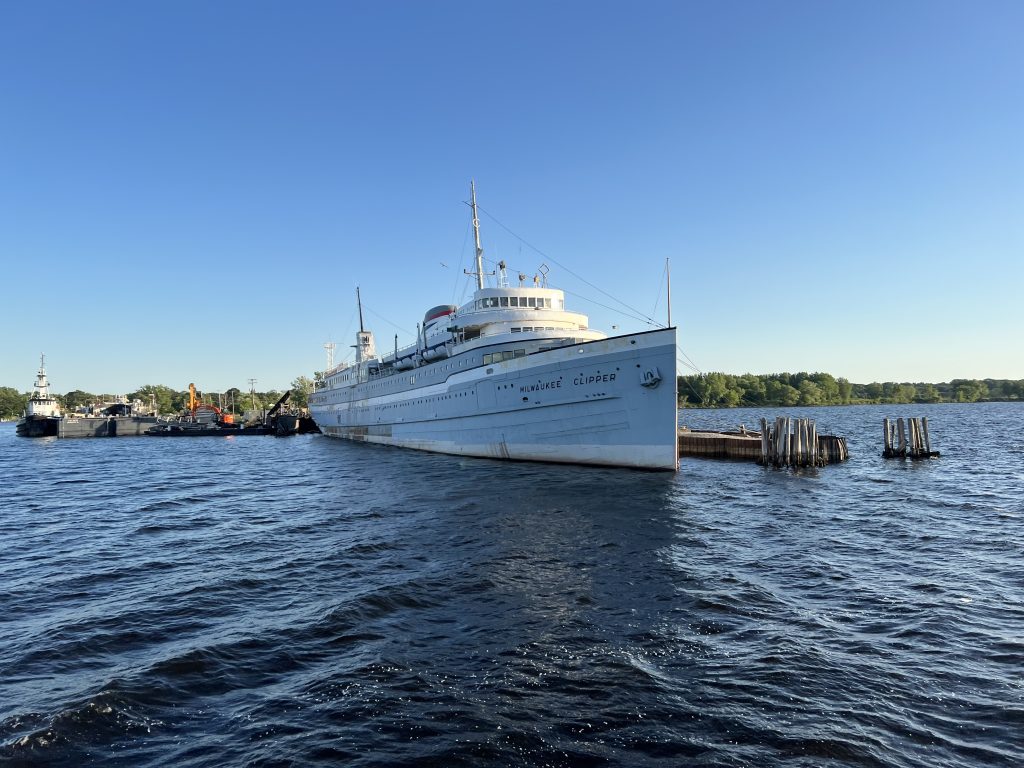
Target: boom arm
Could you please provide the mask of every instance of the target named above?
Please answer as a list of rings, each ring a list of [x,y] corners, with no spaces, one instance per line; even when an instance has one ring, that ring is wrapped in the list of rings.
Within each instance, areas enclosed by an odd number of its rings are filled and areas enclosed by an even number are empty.
[[[268,417],[274,416],[288,400],[291,394],[291,390],[289,389],[281,396],[275,404],[271,407],[267,413]]]

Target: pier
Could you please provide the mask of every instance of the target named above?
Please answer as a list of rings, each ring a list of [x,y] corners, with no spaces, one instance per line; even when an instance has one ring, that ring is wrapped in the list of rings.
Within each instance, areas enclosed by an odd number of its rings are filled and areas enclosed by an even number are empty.
[[[761,456],[761,441],[759,433],[746,431],[726,432],[684,429],[679,429],[678,442],[679,456],[685,456],[718,459],[747,460],[758,461]]]

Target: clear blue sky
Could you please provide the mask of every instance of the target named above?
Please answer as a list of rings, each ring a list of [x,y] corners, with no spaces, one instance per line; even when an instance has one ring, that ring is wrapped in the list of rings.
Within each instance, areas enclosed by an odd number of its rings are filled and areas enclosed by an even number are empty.
[[[353,343],[355,286],[359,284],[380,347],[408,341],[427,307],[469,296],[468,182],[477,179],[486,254],[530,274],[546,261],[553,283],[600,329],[640,330],[645,323],[613,312],[610,294],[642,314],[664,319],[663,260],[672,259],[673,308],[683,350],[701,370],[735,373],[822,370],[857,381],[939,381],[957,377],[1024,378],[1024,3],[918,2],[302,2],[5,3],[0,10],[0,263],[4,272],[0,385],[29,389],[40,352],[45,352],[55,391],[124,392],[150,382],[212,391],[233,387],[279,388],[324,366],[323,342]]]

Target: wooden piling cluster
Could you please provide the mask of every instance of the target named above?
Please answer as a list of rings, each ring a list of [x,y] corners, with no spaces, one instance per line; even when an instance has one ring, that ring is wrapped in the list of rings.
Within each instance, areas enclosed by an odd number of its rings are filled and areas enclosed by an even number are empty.
[[[883,458],[926,458],[939,457],[940,453],[931,449],[927,418],[898,419],[894,422],[888,418],[883,420],[884,443]]]
[[[788,466],[794,467],[819,466],[848,460],[849,456],[845,438],[831,435],[819,437],[814,420],[803,418],[778,417],[772,425],[765,418],[761,418],[761,455],[758,463],[777,467]]]
[[[762,417],[760,433],[741,427],[739,431],[726,432],[680,429],[678,435],[679,456],[756,461],[760,464],[778,466],[818,466],[845,461],[849,458],[845,437],[818,434],[813,420],[783,418],[777,419],[773,428]]]

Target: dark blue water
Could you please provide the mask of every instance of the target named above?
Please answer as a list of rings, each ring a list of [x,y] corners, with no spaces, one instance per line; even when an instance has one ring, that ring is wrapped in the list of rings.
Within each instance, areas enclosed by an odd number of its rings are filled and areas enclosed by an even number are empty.
[[[685,460],[679,475],[468,460],[328,440],[320,436],[56,441],[16,439],[12,424],[0,426],[0,763],[19,765],[225,766],[349,765],[528,766],[1020,766],[1024,754],[1024,404],[809,409],[820,430],[848,435],[853,460],[816,471],[767,470],[751,464]],[[885,416],[928,416],[939,461],[883,461],[881,419]],[[753,426],[766,411],[685,411],[683,421],[694,428]]]

